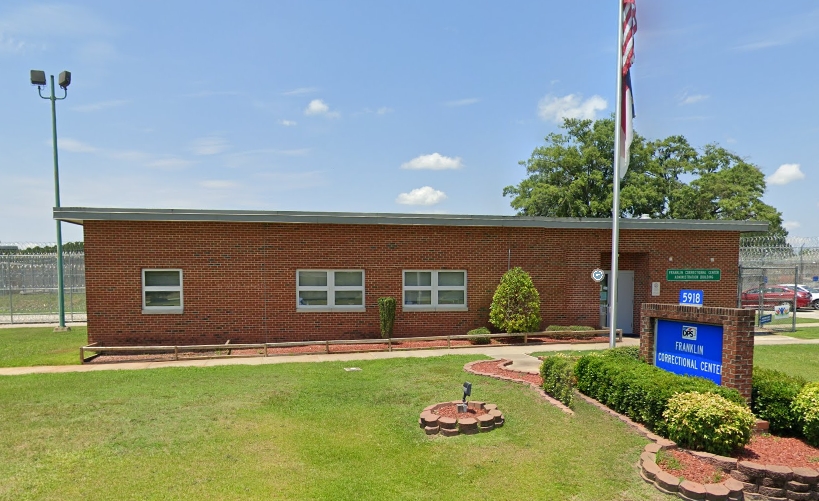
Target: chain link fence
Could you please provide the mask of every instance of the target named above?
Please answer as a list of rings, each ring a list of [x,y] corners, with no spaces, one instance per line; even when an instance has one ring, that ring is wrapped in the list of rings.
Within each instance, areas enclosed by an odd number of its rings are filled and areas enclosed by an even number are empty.
[[[11,324],[21,323],[54,322],[59,320],[57,273],[57,253],[22,253],[6,245],[6,249],[0,249],[0,323]],[[67,322],[86,321],[86,299],[84,257],[84,252],[63,252],[65,318]]]

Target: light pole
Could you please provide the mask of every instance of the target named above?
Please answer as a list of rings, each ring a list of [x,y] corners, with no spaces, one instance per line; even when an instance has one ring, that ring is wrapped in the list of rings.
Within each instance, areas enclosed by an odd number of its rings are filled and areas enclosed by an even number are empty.
[[[40,97],[51,101],[53,155],[54,168],[55,208],[60,208],[59,173],[56,116],[56,101],[65,99],[67,95],[67,88],[71,82],[71,75],[70,71],[64,71],[59,74],[59,85],[64,91],[64,95],[61,99],[55,96],[54,76],[50,74],[50,96],[43,96],[42,89],[46,84],[45,72],[40,70],[31,70],[31,85],[37,85]],[[65,324],[64,278],[63,263],[63,253],[61,231],[61,221],[57,220],[56,225],[58,267],[58,292],[59,326],[54,329],[55,333],[71,330]]]

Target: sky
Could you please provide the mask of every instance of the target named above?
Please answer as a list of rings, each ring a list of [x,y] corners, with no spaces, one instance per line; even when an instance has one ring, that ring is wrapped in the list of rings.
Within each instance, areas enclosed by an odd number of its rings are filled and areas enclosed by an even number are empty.
[[[50,105],[29,82],[30,69],[73,73],[67,99],[57,102],[61,206],[66,207],[120,207],[514,215],[503,187],[520,183],[527,173],[517,162],[527,159],[566,118],[607,118],[614,112],[618,2],[597,0],[569,2],[387,1],[72,1],[46,4],[28,0],[4,0],[0,8],[0,242],[37,243],[56,242]],[[683,134],[697,149],[715,142],[762,168],[768,187],[763,200],[780,210],[791,236],[819,236],[819,58],[819,5],[813,0],[786,0],[774,6],[755,0],[637,0],[638,29],[632,74],[637,132],[652,140]],[[82,227],[63,223],[63,241],[82,240]]]

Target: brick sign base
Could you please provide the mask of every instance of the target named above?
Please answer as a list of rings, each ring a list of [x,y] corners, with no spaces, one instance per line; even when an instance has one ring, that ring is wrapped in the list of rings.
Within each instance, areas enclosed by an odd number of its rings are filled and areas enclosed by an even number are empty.
[[[750,404],[752,381],[754,341],[753,337],[755,312],[751,310],[731,308],[683,306],[670,304],[644,303],[641,308],[640,358],[654,365],[655,327],[657,319],[718,325],[723,326],[722,385],[736,389]]]

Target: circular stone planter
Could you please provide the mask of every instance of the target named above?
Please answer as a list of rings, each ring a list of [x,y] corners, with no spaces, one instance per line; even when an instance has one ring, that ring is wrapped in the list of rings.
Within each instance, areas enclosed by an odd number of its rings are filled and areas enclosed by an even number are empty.
[[[455,436],[459,434],[475,434],[489,431],[504,425],[504,416],[497,408],[497,404],[487,404],[483,402],[474,401],[468,402],[468,412],[459,414],[455,410],[458,404],[463,403],[459,400],[444,402],[428,406],[420,413],[419,426],[424,429],[427,435],[440,434],[446,436]]]

